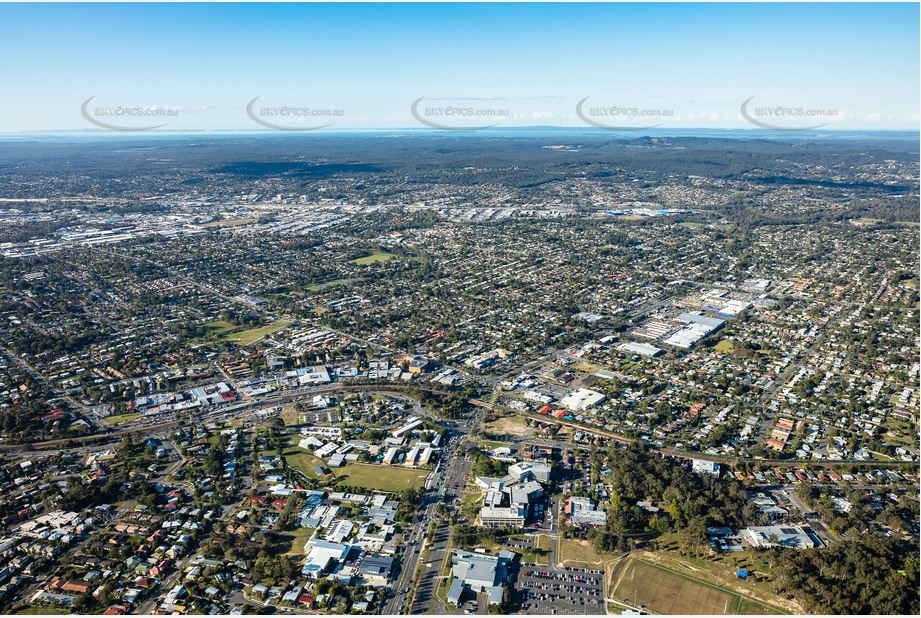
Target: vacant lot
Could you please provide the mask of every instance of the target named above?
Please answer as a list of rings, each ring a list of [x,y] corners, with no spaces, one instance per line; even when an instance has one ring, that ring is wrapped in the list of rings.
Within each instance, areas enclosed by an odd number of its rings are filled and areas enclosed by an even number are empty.
[[[484,428],[488,433],[495,435],[529,436],[530,432],[525,419],[517,416],[501,418],[485,425]]]
[[[311,478],[320,478],[325,481],[332,481],[341,482],[354,487],[359,487],[388,492],[400,493],[406,489],[421,487],[429,473],[429,470],[356,463],[349,463],[342,467],[332,469],[332,475],[318,476],[315,470],[318,466],[326,466],[326,462],[299,448],[293,448],[284,453],[289,465]]]
[[[596,569],[601,568],[604,563],[614,559],[614,556],[601,554],[597,553],[593,547],[589,542],[569,539],[563,539],[560,542],[558,559],[567,566]]]
[[[136,413],[130,413],[128,414],[116,415],[110,416],[105,419],[106,423],[112,425],[116,425],[133,422],[140,418],[140,414]]]
[[[284,405],[279,416],[286,426],[300,425],[300,415],[293,405]]]
[[[276,547],[277,553],[281,553],[287,555],[298,555],[304,553],[304,547],[306,543],[310,538],[315,530],[315,528],[299,528],[292,532],[280,535]]]

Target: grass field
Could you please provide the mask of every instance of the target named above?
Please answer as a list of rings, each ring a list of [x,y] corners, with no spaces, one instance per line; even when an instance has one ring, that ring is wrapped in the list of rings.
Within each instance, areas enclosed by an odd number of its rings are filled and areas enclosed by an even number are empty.
[[[357,279],[347,278],[342,278],[323,283],[309,285],[304,288],[310,291],[315,292],[320,291],[340,285],[347,284],[354,282]]]
[[[222,320],[217,320],[204,325],[210,335],[214,335],[218,340],[234,343],[241,345],[249,345],[265,336],[289,325],[291,323],[286,320],[279,320],[260,327],[249,329],[241,329],[233,324]]]
[[[553,541],[551,537],[546,535],[538,535],[536,541],[536,547],[538,550],[542,550],[549,553],[543,555],[539,552],[535,552],[535,561],[537,564],[548,565],[550,564],[550,558],[549,551],[551,550]]]
[[[502,442],[486,440],[481,440],[480,443],[481,448],[484,448],[488,450],[493,450],[497,448],[508,447],[511,445],[506,442]]]
[[[658,613],[667,614],[722,614],[733,613],[739,599],[737,595],[733,596],[717,589],[636,560],[629,560],[622,568],[614,582],[612,589],[612,598],[621,598],[646,607]]]
[[[332,475],[338,480],[353,486],[389,492],[399,493],[409,488],[417,488],[423,485],[430,471],[396,466],[389,466],[355,463],[349,463],[342,467],[332,469]],[[327,466],[325,462],[297,446],[284,451],[284,455],[289,465],[305,474],[308,478],[321,478],[328,481],[333,479],[329,475],[319,477],[314,469],[319,466]]]
[[[325,462],[302,449],[298,448],[294,448],[283,452],[284,456],[291,467],[301,472],[310,478],[318,478],[329,479],[329,475],[321,477],[315,472],[315,468],[319,466],[326,466]]]
[[[291,321],[283,320],[276,321],[261,327],[232,333],[225,336],[225,340],[243,345],[249,345],[261,339],[266,336],[279,330],[289,325]]]
[[[717,352],[724,353],[732,353],[735,349],[733,344],[730,340],[723,339],[718,342],[714,348]]]
[[[106,423],[110,425],[118,425],[133,422],[140,418],[140,414],[136,413],[130,413],[128,414],[116,415],[110,416],[105,419]]]
[[[586,568],[600,568],[604,563],[613,559],[613,556],[601,554],[597,553],[590,543],[586,541],[580,541],[569,539],[562,539],[560,542],[558,559],[566,565],[570,566]]]
[[[204,324],[203,326],[208,332],[208,334],[213,334],[216,338],[221,338],[227,334],[234,331],[237,327],[229,322],[222,320],[217,320]]]
[[[575,364],[574,368],[578,370],[589,374],[593,374],[600,370],[604,369],[602,366],[585,362],[579,362]]]
[[[300,415],[292,404],[291,405],[283,406],[280,417],[286,426],[300,425]]]
[[[16,615],[67,615],[70,613],[68,610],[51,606],[30,606],[15,612]]]
[[[340,480],[353,486],[398,493],[410,488],[417,488],[423,485],[430,471],[418,469],[367,464],[350,463],[340,468],[333,469],[333,473]]]
[[[476,519],[479,509],[482,505],[484,495],[478,486],[471,482],[466,485],[462,495],[460,509],[463,516],[471,522]]]
[[[351,263],[360,266],[364,266],[387,261],[399,257],[394,254],[378,250],[376,250],[369,255],[349,261]]]
[[[658,613],[667,614],[780,614],[785,612],[750,597],[687,574],[675,571],[669,567],[656,565],[637,558],[630,558],[617,565],[613,571],[609,590],[612,597],[638,603]]]
[[[304,546],[316,529],[314,528],[299,528],[292,533],[288,533],[280,536],[277,548],[279,552],[285,555],[296,555],[304,553]]]
[[[769,564],[750,551],[721,554],[708,558],[681,555],[672,551],[660,551],[652,553],[644,553],[643,557],[649,562],[653,562],[666,568],[724,588],[729,588],[743,595],[781,608],[789,613],[803,613],[801,608],[794,602],[777,596],[774,591],[772,570]],[[735,578],[736,571],[740,567],[757,575],[744,582]],[[673,543],[677,545],[678,533],[671,533],[660,538],[674,535]]]

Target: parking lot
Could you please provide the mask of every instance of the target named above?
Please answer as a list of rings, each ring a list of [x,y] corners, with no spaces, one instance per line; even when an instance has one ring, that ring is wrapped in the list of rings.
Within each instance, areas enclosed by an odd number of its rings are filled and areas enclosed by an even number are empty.
[[[538,566],[522,566],[516,587],[519,607],[519,613],[532,614],[568,615],[577,614],[604,614],[602,571],[570,568],[559,570]]]
[[[508,538],[503,541],[503,545],[508,548],[514,550],[522,550],[534,548],[534,539],[531,537],[526,537],[524,538]]]

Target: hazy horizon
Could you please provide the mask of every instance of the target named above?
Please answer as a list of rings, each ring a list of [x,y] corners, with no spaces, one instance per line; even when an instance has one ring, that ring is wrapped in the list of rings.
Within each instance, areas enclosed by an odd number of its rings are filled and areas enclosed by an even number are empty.
[[[9,95],[0,102],[0,133],[28,131],[58,132],[97,128],[161,127],[153,130],[235,131],[265,128],[308,131],[318,127],[351,130],[540,126],[699,129],[919,130],[919,8],[917,4],[614,3],[402,4],[106,4],[57,4],[52,12],[40,4],[0,5],[0,48],[11,61],[0,67],[0,81]]]

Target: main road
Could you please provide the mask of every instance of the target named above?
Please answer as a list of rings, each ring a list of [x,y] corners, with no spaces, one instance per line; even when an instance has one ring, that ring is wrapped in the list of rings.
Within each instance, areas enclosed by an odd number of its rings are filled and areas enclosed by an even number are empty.
[[[435,577],[439,569],[435,567],[435,562],[443,558],[448,539],[447,525],[437,523],[431,543],[427,538],[429,526],[435,520],[437,504],[448,503],[457,496],[455,487],[463,488],[463,482],[470,469],[471,463],[463,454],[473,443],[462,442],[465,433],[452,431],[447,433],[449,446],[445,451],[440,463],[448,462],[438,467],[427,480],[420,500],[419,509],[408,532],[400,572],[394,585],[393,595],[383,607],[383,614],[402,614],[417,572],[423,552],[429,549],[428,562],[432,567],[424,567],[423,578],[434,569]]]

